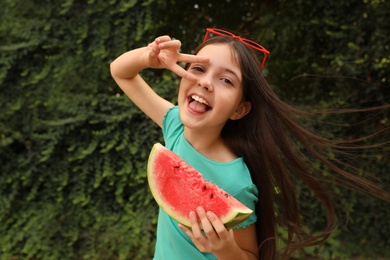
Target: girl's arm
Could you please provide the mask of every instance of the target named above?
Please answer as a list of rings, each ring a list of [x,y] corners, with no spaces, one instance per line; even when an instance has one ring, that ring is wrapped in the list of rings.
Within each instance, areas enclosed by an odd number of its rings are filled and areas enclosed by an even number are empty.
[[[234,260],[238,259],[243,260],[251,260],[258,259],[258,251],[256,235],[255,224],[253,224],[241,229],[231,230],[227,230],[218,217],[213,212],[205,212],[202,207],[198,207],[196,213],[191,211],[190,216],[192,230],[180,224],[179,226],[191,239],[201,252],[212,252],[219,260]],[[199,216],[200,222],[199,224],[196,214]],[[203,235],[200,225],[200,223],[204,231]]]
[[[161,127],[163,118],[166,112],[173,104],[157,95],[143,79],[139,75],[140,71],[147,68],[164,68],[169,69],[179,76],[197,82],[196,77],[186,71],[176,63],[179,62],[207,62],[208,59],[192,55],[182,54],[178,52],[181,46],[180,40],[173,40],[168,36],[162,36],[157,38],[154,42],[145,47],[137,49],[124,53],[111,63],[110,67],[112,76],[118,85],[131,100],[148,116]]]

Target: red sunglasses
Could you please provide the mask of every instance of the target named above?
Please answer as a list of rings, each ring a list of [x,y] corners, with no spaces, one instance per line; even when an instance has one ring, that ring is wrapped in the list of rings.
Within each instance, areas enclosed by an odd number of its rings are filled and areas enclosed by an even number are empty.
[[[206,34],[203,41],[204,43],[208,38],[210,33],[211,34],[219,36],[225,36],[237,39],[250,48],[260,52],[263,53],[263,59],[261,63],[260,70],[263,70],[267,56],[271,53],[259,44],[251,40],[237,36],[232,33],[231,32],[220,29],[214,28],[207,28],[206,30]]]

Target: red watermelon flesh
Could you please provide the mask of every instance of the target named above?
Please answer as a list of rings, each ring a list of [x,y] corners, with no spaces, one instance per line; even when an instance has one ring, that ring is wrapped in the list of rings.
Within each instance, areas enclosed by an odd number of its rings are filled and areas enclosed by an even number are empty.
[[[202,206],[206,211],[212,211],[218,216],[228,229],[235,227],[247,219],[253,211],[247,207],[215,184],[206,181],[200,173],[190,166],[176,154],[169,150],[159,143],[155,143],[150,153],[147,170],[149,186],[153,196],[158,204],[167,214],[180,223],[191,228],[189,217],[189,211],[196,211],[197,206]]]

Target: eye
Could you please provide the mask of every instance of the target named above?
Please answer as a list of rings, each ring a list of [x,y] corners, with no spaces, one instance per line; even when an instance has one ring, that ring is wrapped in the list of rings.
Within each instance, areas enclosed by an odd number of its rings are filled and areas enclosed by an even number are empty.
[[[233,82],[228,78],[221,78],[221,80],[225,83],[233,86]]]
[[[195,66],[191,66],[190,69],[198,72],[204,72],[205,71],[203,67],[202,66],[194,65]]]

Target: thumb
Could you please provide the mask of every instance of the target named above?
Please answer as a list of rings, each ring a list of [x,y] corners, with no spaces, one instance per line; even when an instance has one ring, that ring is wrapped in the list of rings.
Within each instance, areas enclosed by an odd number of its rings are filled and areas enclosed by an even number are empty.
[[[160,52],[160,50],[158,45],[155,40],[154,42],[150,43],[148,46],[150,49],[149,56],[152,58],[157,58]]]

